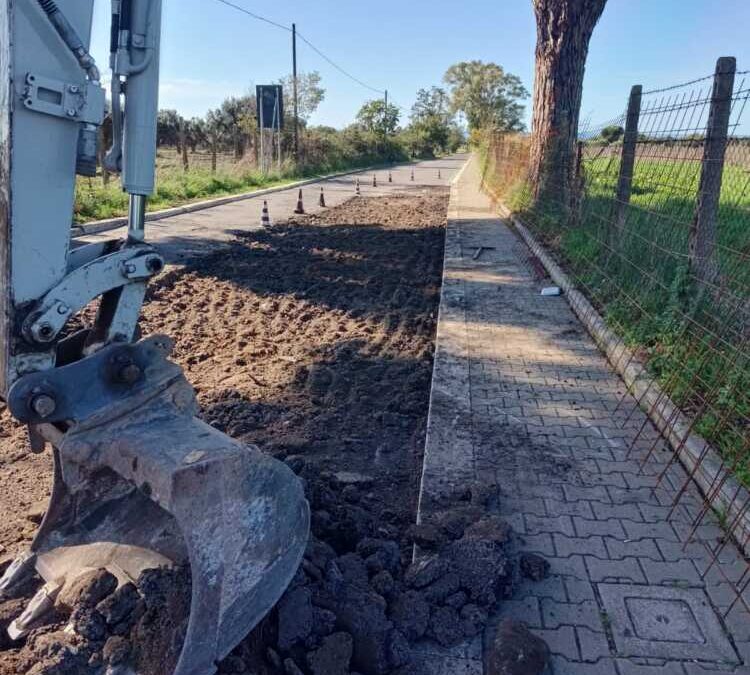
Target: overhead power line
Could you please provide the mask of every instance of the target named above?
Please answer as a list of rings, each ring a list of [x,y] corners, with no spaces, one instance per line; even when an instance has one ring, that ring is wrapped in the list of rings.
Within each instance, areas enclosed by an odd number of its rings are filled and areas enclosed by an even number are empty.
[[[310,47],[317,54],[333,67],[355,83],[373,92],[383,95],[385,91],[372,86],[353,75],[327,55],[307,38],[297,31],[297,37]],[[243,13],[255,19],[266,23],[291,33],[292,28],[250,11],[243,7],[227,0],[215,0],[218,2]]]
[[[310,47],[314,51],[331,65],[347,77],[363,87],[379,94],[385,94],[385,90],[381,90],[366,83],[351,74],[331,59],[298,31],[297,33],[298,37]]]
[[[220,3],[232,8],[260,21],[264,22],[288,32],[292,31],[291,27],[285,26],[272,20],[252,12],[241,6],[235,4],[226,0],[216,0]]]

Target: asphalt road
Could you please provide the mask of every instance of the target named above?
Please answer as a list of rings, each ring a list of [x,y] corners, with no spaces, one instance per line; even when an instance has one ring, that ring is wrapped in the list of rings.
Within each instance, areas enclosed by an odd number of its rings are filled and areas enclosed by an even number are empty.
[[[158,248],[169,264],[178,264],[183,260],[215,247],[219,243],[230,240],[236,231],[247,231],[260,228],[263,200],[267,201],[271,220],[284,220],[292,216],[297,203],[299,188],[291,188],[269,194],[146,223],[146,240]],[[320,190],[323,186],[327,207],[339,205],[355,195],[355,184],[358,177],[362,196],[367,197],[414,192],[427,187],[448,186],[467,160],[469,155],[455,155],[451,157],[392,167],[391,172],[392,182],[388,181],[388,170],[384,169],[318,181],[302,188],[304,206],[306,213],[315,213],[322,210],[318,205]],[[75,240],[82,243],[99,241],[121,237],[125,234],[125,227],[107,232],[79,237]],[[377,181],[377,187],[372,187],[373,175]],[[414,181],[410,180],[414,171]]]

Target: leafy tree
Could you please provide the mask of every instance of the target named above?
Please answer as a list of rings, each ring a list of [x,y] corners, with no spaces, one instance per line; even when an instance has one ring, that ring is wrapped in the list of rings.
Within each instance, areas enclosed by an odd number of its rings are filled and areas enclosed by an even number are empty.
[[[411,124],[407,132],[406,138],[413,156],[433,156],[440,151],[446,151],[453,127],[453,116],[450,106],[450,99],[445,90],[438,87],[433,87],[429,89],[420,89],[417,94],[417,98],[411,113]]]
[[[297,79],[298,101],[298,115],[301,122],[306,125],[311,117],[325,98],[326,90],[320,86],[321,77],[318,71],[313,71],[308,73],[298,73]],[[293,119],[293,76],[289,75],[279,81],[283,88],[284,97],[285,118]]]
[[[207,144],[209,139],[208,136],[208,126],[205,119],[197,117],[185,121],[184,127],[185,139],[192,152],[195,153],[198,146]]]
[[[219,136],[226,142],[231,142],[237,159],[243,158],[245,151],[248,137],[254,135],[256,124],[256,98],[253,94],[240,97],[230,97],[224,100],[220,108],[209,112],[209,124],[213,129],[213,133],[219,132]]]
[[[179,146],[179,138],[180,130],[183,119],[176,110],[168,109],[158,110],[157,121],[157,142],[159,146]]]
[[[439,87],[434,86],[429,89],[420,89],[417,93],[415,102],[412,108],[411,115],[412,121],[415,122],[433,118],[437,118],[448,124],[452,118],[450,97],[445,90]]]
[[[617,125],[608,125],[601,130],[600,137],[605,143],[609,144],[614,143],[621,139],[624,134],[624,127]]]
[[[392,104],[385,105],[384,100],[376,99],[367,102],[363,105],[357,114],[357,122],[367,131],[381,137],[394,133],[398,126],[400,118],[400,112],[398,107]]]
[[[503,68],[496,64],[475,60],[452,65],[445,74],[444,81],[450,87],[452,110],[464,114],[471,130],[489,128],[504,130],[522,130],[524,125],[522,119],[524,107],[521,101],[530,95],[517,76],[505,72]]]

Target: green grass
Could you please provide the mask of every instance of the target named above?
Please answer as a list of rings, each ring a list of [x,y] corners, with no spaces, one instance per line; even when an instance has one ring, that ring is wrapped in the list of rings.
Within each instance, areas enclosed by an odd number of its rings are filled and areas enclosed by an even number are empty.
[[[239,193],[250,190],[276,186],[293,181],[297,177],[274,173],[264,176],[259,172],[235,173],[227,171],[217,171],[216,175],[205,169],[192,169],[184,173],[181,168],[159,171],[156,193],[149,199],[148,206],[149,212],[211,198]],[[78,179],[76,190],[75,222],[80,223],[126,215],[128,206],[128,196],[122,191],[118,180],[114,177],[106,187],[100,179]]]
[[[259,189],[281,186],[301,179],[317,177],[338,171],[344,171],[376,163],[378,158],[361,158],[357,161],[328,163],[297,172],[290,164],[264,175],[254,168],[243,168],[242,164],[219,166],[214,174],[208,167],[192,167],[186,172],[174,161],[160,157],[157,163],[157,177],[155,194],[149,198],[148,211],[154,211],[212,198],[231,195]],[[81,223],[127,215],[128,197],[121,189],[119,178],[113,175],[108,185],[104,185],[101,178],[78,178],[74,214],[74,223]]]
[[[750,304],[750,175],[743,167],[726,165],[718,217],[716,261],[721,289],[707,292],[697,289],[688,269],[688,241],[700,176],[699,161],[637,160],[631,200],[621,232],[612,225],[619,164],[617,159],[599,158],[585,162],[586,188],[578,224],[565,226],[556,205],[532,207],[531,194],[523,178],[496,186],[508,206],[525,220],[555,253],[611,327],[633,348],[677,405],[696,420],[694,428],[728,460],[740,480],[750,486],[747,440],[750,433],[750,355],[747,348],[748,322],[737,317],[738,298]],[[495,172],[487,155],[486,171],[490,179]],[[523,176],[506,170],[503,175]]]

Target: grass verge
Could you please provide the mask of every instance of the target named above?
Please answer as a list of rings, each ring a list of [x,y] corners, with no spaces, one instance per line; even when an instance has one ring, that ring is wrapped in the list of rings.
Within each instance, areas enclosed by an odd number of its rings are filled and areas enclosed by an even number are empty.
[[[148,211],[155,211],[216,197],[228,196],[258,189],[277,187],[300,180],[322,176],[340,171],[355,170],[385,160],[376,158],[368,158],[364,161],[330,164],[312,167],[302,171],[296,170],[291,164],[283,165],[281,169],[264,174],[254,167],[241,164],[219,166],[215,173],[206,167],[195,167],[186,171],[160,157],[157,162],[157,175],[156,190],[153,196],[149,198]],[[100,178],[78,178],[73,221],[77,224],[127,215],[128,195],[122,191],[119,179],[113,176],[106,186]]]

